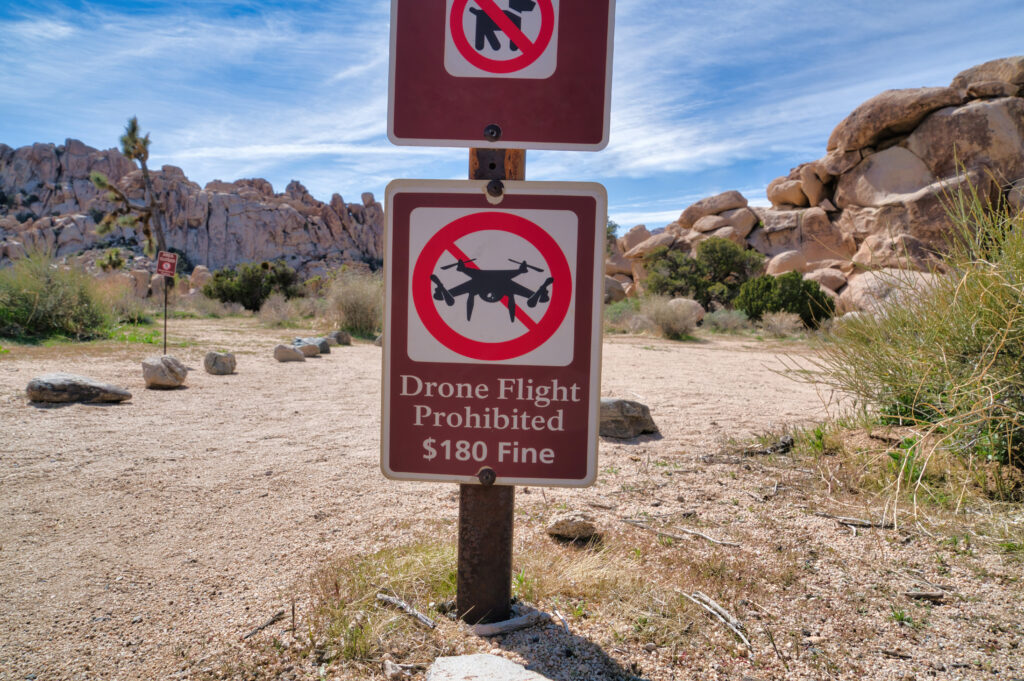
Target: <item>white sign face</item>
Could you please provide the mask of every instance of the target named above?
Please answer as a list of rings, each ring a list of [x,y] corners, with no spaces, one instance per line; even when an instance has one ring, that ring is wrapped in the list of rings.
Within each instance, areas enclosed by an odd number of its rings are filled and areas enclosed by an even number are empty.
[[[473,363],[481,360],[465,354],[465,346],[509,347],[509,357],[490,361],[509,365],[565,366],[573,362],[577,247],[580,227],[578,215],[570,211],[530,210],[505,211],[440,208],[418,208],[410,216],[410,250],[421,257],[409,263],[410,299],[414,299],[412,287],[426,284],[419,279],[429,277],[434,290],[424,310],[422,298],[409,308],[409,357],[415,361]]]
[[[559,0],[447,0],[444,60],[446,71],[454,77],[544,79],[553,75],[557,67]]]

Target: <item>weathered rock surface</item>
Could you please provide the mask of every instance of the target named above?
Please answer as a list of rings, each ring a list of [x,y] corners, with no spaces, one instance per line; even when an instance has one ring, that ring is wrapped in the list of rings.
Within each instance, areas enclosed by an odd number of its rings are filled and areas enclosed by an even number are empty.
[[[520,665],[499,656],[484,654],[474,654],[465,656],[436,658],[427,672],[425,681],[548,681],[548,677],[525,669]]]
[[[330,343],[326,337],[319,337],[317,338],[295,338],[293,342],[294,346],[299,347],[309,345],[315,345],[319,351],[319,354],[330,354]]]
[[[658,248],[665,247],[671,248],[677,237],[667,231],[650,237],[626,252],[625,257],[631,259],[642,259]]]
[[[612,277],[606,275],[604,279],[604,303],[616,302],[626,298],[626,293],[622,284],[617,280]]]
[[[349,333],[342,330],[338,330],[328,333],[327,337],[334,340],[335,344],[341,346],[350,346],[352,341]]]
[[[747,200],[739,191],[730,191],[700,200],[683,211],[677,222],[680,230],[689,230],[700,218],[710,215],[717,215],[733,209],[744,208],[749,204]]]
[[[966,89],[973,85],[984,82],[997,81],[1018,86],[1018,93],[1024,86],[1024,55],[997,59],[966,69],[953,78],[951,86],[960,89]]]
[[[281,344],[280,344],[274,348],[273,355],[276,360],[280,362],[288,362],[305,361],[306,357],[297,347]]]
[[[694,324],[700,323],[706,315],[706,311],[702,305],[695,300],[687,298],[674,298],[668,302],[668,306],[684,310],[686,315],[692,318]]]
[[[859,106],[833,130],[827,145],[827,151],[857,151],[873,145],[887,137],[909,132],[930,113],[939,109],[959,104],[964,100],[958,89],[947,87],[928,87],[914,89],[888,90],[868,100]]]
[[[935,176],[924,162],[911,151],[903,147],[896,146],[870,156],[850,171],[842,175],[835,192],[835,205],[842,209],[852,206],[878,206],[899,202],[903,195],[914,193],[936,181]]]
[[[320,354],[320,348],[318,344],[306,342],[301,342],[293,345],[293,347],[305,357],[318,357]]]
[[[33,379],[27,384],[26,392],[30,401],[41,403],[118,403],[132,398],[131,392],[119,387],[103,383],[90,378],[68,373],[50,373]]]
[[[635,401],[611,398],[601,398],[600,411],[600,423],[599,432],[601,436],[625,439],[636,437],[642,434],[659,432],[647,406]]]
[[[840,295],[838,309],[840,313],[853,311],[882,312],[886,306],[924,289],[934,283],[936,276],[928,273],[895,269],[882,269],[875,271],[865,272],[851,278],[847,286]]]
[[[208,352],[204,359],[204,368],[207,373],[214,375],[229,375],[234,373],[237,365],[235,356],[232,353]]]
[[[170,389],[182,386],[187,378],[187,368],[175,357],[168,355],[148,358],[142,362],[143,377],[147,388],[160,389]]]
[[[546,533],[550,536],[575,541],[587,541],[599,534],[596,524],[592,516],[581,511],[570,511],[556,515],[550,520],[546,528]]]

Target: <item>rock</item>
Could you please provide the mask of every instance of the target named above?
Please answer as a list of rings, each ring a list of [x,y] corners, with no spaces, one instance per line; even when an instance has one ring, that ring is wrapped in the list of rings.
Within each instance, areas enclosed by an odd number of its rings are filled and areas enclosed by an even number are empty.
[[[108,384],[102,383],[90,378],[68,373],[50,373],[33,379],[27,384],[26,392],[30,401],[41,403],[118,403],[132,398],[131,393],[124,389]]]
[[[641,403],[629,400],[610,398],[601,398],[600,411],[600,423],[599,432],[601,436],[624,439],[633,438],[645,433],[655,433],[659,432],[650,414],[649,408]]]
[[[927,271],[941,266],[934,253],[928,249],[920,240],[909,234],[900,234],[890,237],[884,234],[872,234],[865,239],[857,253],[853,256],[852,261],[867,268],[885,268],[908,269]]]
[[[729,240],[741,246],[745,246],[745,240],[735,228],[731,226],[726,226],[713,232],[706,233],[709,238],[714,237]]]
[[[824,176],[831,180],[831,176],[822,169],[818,163],[809,163],[802,165],[799,169],[799,179],[801,184],[801,188],[808,201],[810,206],[817,206],[829,197],[822,176]]]
[[[150,279],[149,286],[153,297],[158,299],[158,302],[162,302],[164,294],[165,284],[168,277],[161,275],[153,274]],[[171,286],[173,289],[173,282]]]
[[[133,288],[135,296],[140,299],[148,297],[150,293],[150,274],[147,270],[133,269],[129,273],[133,281]]]
[[[984,98],[991,98],[1016,96],[1020,90],[1019,86],[1010,83],[999,81],[984,81],[972,84],[966,89],[966,94],[969,99]]]
[[[947,178],[957,175],[959,164],[968,170],[986,169],[994,173],[1001,182],[1011,182],[1024,176],[1024,99],[1015,97],[990,100],[977,100],[960,107],[943,109],[928,116],[907,139],[906,146],[923,161],[937,178]]]
[[[148,358],[142,362],[143,376],[147,388],[158,389],[170,389],[182,386],[186,379],[188,370],[177,358],[169,355]]]
[[[204,359],[204,368],[207,373],[214,375],[229,375],[235,372],[236,366],[236,357],[231,353],[209,352]]]
[[[641,260],[634,260],[632,264],[632,277],[635,289],[637,295],[642,295],[644,290],[643,285],[647,277],[647,272]]]
[[[892,304],[897,304],[906,297],[926,289],[936,281],[936,276],[929,273],[891,269],[884,269],[857,274],[850,278],[846,287],[840,295],[838,307],[839,314],[855,311],[861,311],[873,313],[883,312],[885,307]]]
[[[846,235],[830,220],[828,215],[823,208],[816,207],[804,211],[801,216],[800,227],[800,249],[809,263],[818,261],[831,260],[847,261],[856,251],[856,244],[852,236]]]
[[[330,343],[326,337],[318,337],[316,338],[295,338],[292,344],[298,347],[305,345],[315,345],[318,349],[320,354],[330,354]]]
[[[959,89],[966,89],[975,84],[990,81],[998,81],[1015,85],[1019,88],[1024,88],[1024,56],[1014,56],[1005,58],[996,59],[967,69],[956,75],[951,82],[951,87]]]
[[[847,278],[842,271],[834,268],[824,268],[815,270],[804,275],[804,278],[818,283],[822,288],[837,292],[846,284]]]
[[[626,299],[626,293],[624,288],[620,282],[613,278],[606,275],[604,279],[605,284],[604,297],[605,304],[616,302]]]
[[[697,220],[694,224],[691,229],[697,232],[711,232],[730,225],[730,223],[723,217],[716,215],[708,215]]]
[[[935,182],[936,178],[926,164],[912,152],[903,147],[896,146],[882,151],[867,158],[854,168],[840,177],[835,194],[835,203],[840,209],[852,206],[877,206],[899,202],[903,195],[913,193]]]
[[[726,220],[729,225],[733,227],[742,238],[746,238],[758,223],[759,219],[753,211],[746,207],[731,210],[721,213],[720,217]]]
[[[200,290],[213,279],[213,275],[205,265],[197,265],[190,276],[190,288]]]
[[[839,176],[846,172],[860,163],[864,159],[860,150],[842,151],[835,150],[830,152],[823,158],[816,162],[820,165],[823,170],[833,176]]]
[[[385,679],[389,681],[396,681],[410,677],[403,668],[389,659],[385,659],[383,662],[382,667]]]
[[[685,231],[692,228],[696,221],[703,217],[710,215],[717,215],[733,209],[744,208],[749,204],[747,200],[739,191],[728,191],[720,194],[702,199],[684,210],[677,222],[681,230]]]
[[[624,254],[636,246],[650,238],[651,234],[644,225],[636,225],[625,234],[617,240],[618,250]]]
[[[301,353],[305,357],[317,357],[321,354],[319,345],[314,343],[304,341],[293,344],[293,347]]]
[[[1019,212],[1024,211],[1024,177],[1011,185],[1007,193],[1007,201],[1010,207]]]
[[[280,362],[284,362],[305,361],[306,357],[297,347],[280,344],[274,348],[273,355],[276,360]]]
[[[424,681],[548,681],[548,677],[528,670],[524,667],[502,657],[486,654],[476,654],[464,656],[436,658],[428,670]]]
[[[379,334],[375,339],[374,341],[374,345],[378,347],[383,347],[383,334]]]
[[[559,514],[552,518],[548,524],[546,532],[549,536],[574,541],[586,541],[599,535],[594,519],[590,515],[580,511],[571,511]]]
[[[638,260],[643,258],[655,250],[662,247],[671,248],[675,242],[677,237],[671,233],[663,232],[647,239],[634,247],[625,253],[625,257],[632,260]]]
[[[787,272],[794,271],[802,272],[807,266],[807,260],[802,252],[795,250],[785,251],[773,257],[768,263],[765,270],[767,274],[776,276]]]
[[[767,197],[774,207],[785,205],[800,207],[808,206],[808,199],[802,188],[802,183],[798,180],[790,180],[784,177],[772,181],[768,186],[766,191]]]
[[[754,229],[748,237],[747,242],[756,250],[768,256],[773,256],[788,250],[798,250],[801,245],[800,220],[803,211],[789,210],[785,211],[769,210],[761,210],[761,214],[763,226]]]
[[[857,108],[832,131],[826,150],[840,152],[860,150],[874,145],[885,138],[910,132],[929,114],[939,109],[960,104],[963,98],[956,88],[933,87],[913,89],[888,90],[866,101]]]
[[[337,346],[351,346],[351,335],[347,332],[342,330],[338,330],[328,333],[326,338],[333,339]]]
[[[695,300],[686,298],[674,298],[668,302],[669,307],[685,309],[692,317],[696,325],[704,319],[706,312],[703,306]]]
[[[619,274],[631,274],[631,265],[629,260],[621,253],[616,250],[606,258],[605,265],[605,274],[612,276]]]

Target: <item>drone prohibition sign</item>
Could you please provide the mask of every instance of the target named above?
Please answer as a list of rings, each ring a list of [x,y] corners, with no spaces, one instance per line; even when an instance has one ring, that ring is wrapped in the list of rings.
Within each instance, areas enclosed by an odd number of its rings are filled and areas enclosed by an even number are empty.
[[[450,350],[467,358],[484,361],[502,361],[522,356],[540,347],[552,337],[566,318],[572,301],[572,276],[566,256],[555,240],[540,226],[521,216],[505,212],[480,212],[458,218],[441,229],[426,244],[415,263],[412,274],[412,297],[416,312],[424,326],[435,339]],[[532,292],[512,280],[519,274],[542,269],[522,261],[510,260],[519,265],[519,270],[483,271],[471,262],[475,259],[465,253],[456,243],[464,237],[482,231],[503,232],[522,239],[542,256],[549,277],[541,288]],[[450,306],[454,303],[453,295],[467,294],[467,320],[471,320],[473,301],[476,296],[487,302],[500,302],[508,308],[512,322],[520,321],[526,330],[521,335],[499,342],[488,342],[471,338],[452,327],[440,314],[438,306],[445,302]],[[446,253],[454,258],[460,272],[468,276],[469,281],[449,292],[434,275]],[[550,300],[539,320],[534,320],[529,312],[538,302]],[[527,304],[525,311],[515,297],[522,296]],[[440,269],[448,269],[454,265],[442,265]]]

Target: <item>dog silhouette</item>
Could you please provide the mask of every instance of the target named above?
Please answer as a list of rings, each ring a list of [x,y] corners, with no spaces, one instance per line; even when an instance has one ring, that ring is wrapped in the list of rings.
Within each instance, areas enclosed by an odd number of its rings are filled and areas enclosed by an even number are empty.
[[[501,43],[497,35],[502,29],[498,25],[484,10],[470,6],[469,11],[476,17],[475,34],[475,50],[483,51],[486,43],[493,50],[498,51],[501,47]],[[535,0],[510,0],[509,8],[503,12],[515,26],[521,29],[522,21],[521,13],[533,11],[536,5]],[[519,50],[518,46],[510,39],[510,49],[514,52]]]

